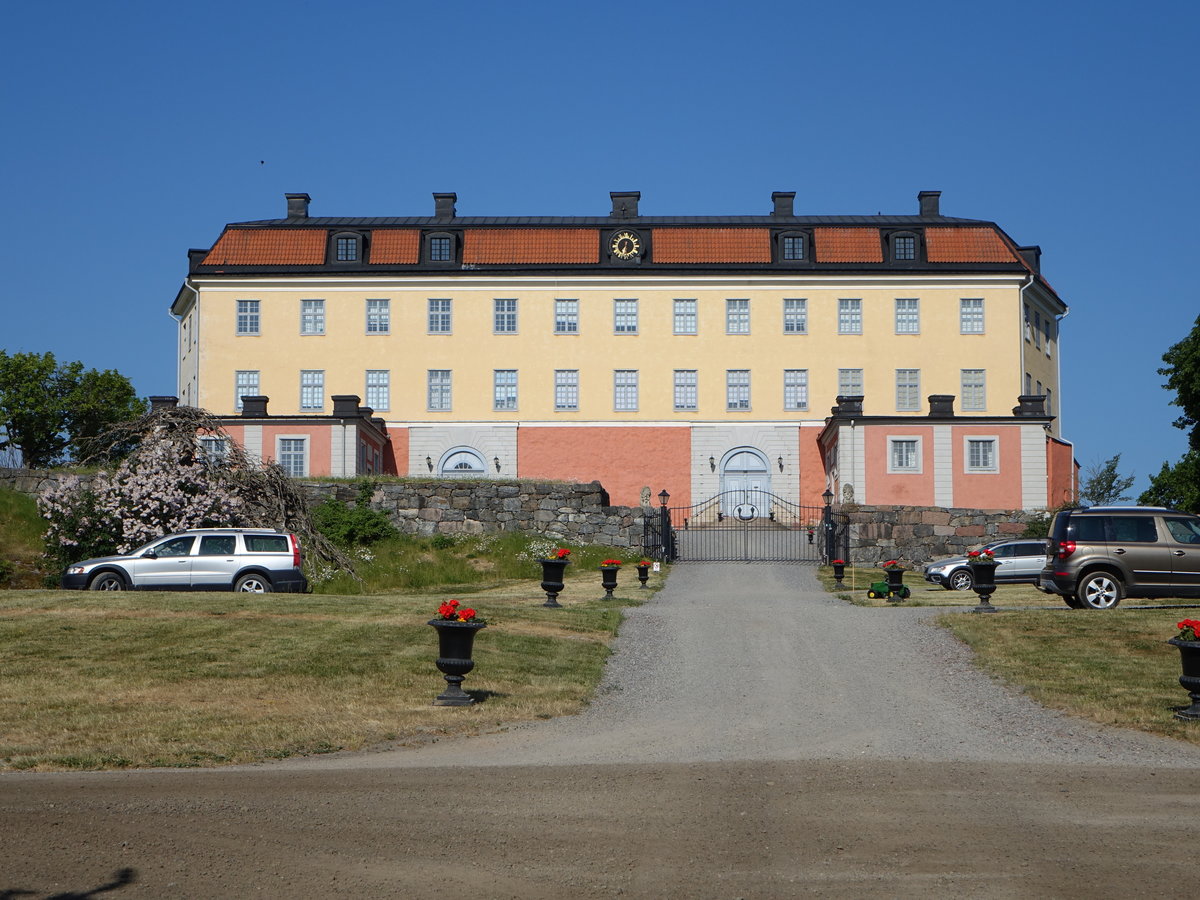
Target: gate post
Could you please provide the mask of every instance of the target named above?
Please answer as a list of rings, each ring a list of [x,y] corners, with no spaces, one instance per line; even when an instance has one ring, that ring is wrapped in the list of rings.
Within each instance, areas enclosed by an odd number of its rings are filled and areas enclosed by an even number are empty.
[[[823,512],[824,542],[824,563],[828,564],[836,557],[835,538],[835,532],[833,524],[831,504],[834,496],[832,491],[827,488],[822,495],[824,506]]]

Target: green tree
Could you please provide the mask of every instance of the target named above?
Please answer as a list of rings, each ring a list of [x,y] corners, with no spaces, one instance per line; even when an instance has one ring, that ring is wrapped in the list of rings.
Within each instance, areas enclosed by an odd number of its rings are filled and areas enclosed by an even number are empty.
[[[1200,515],[1200,450],[1189,450],[1173,467],[1165,461],[1158,475],[1151,476],[1150,487],[1139,496],[1139,503],[1146,505],[1163,506]]]
[[[1167,376],[1166,389],[1175,391],[1176,397],[1171,403],[1182,408],[1183,414],[1173,422],[1175,426],[1188,432],[1189,447],[1193,450],[1200,450],[1200,315],[1188,336],[1170,348],[1163,356],[1166,366],[1157,370],[1158,374]]]
[[[1080,499],[1094,506],[1106,505],[1121,501],[1128,501],[1131,497],[1126,493],[1134,483],[1134,476],[1123,476],[1117,471],[1121,455],[1119,453],[1102,464],[1092,464],[1086,471],[1080,487]]]
[[[129,379],[114,370],[85,369],[80,362],[59,364],[52,353],[7,353],[0,349],[0,450],[20,447],[26,466],[38,468],[54,465],[69,457],[79,459],[105,449],[100,439],[114,424],[139,417],[146,412],[146,403],[138,398]]]

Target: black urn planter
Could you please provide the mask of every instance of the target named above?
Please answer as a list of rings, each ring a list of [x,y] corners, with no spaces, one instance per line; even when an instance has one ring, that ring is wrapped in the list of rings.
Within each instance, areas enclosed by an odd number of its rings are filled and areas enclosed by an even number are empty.
[[[483,623],[463,622],[440,619],[433,619],[427,623],[436,629],[439,641],[439,655],[436,661],[437,668],[443,673],[448,686],[432,703],[436,706],[468,706],[476,701],[461,688],[465,675],[473,669],[475,664],[472,657],[473,643],[476,632],[487,626]]]
[[[613,592],[617,586],[617,574],[619,570],[620,566],[600,566],[600,571],[602,575],[602,585],[606,592],[604,599],[609,600],[613,599]]]
[[[832,564],[833,572],[837,586],[842,587],[845,570],[845,562],[834,562]]]
[[[990,561],[969,561],[968,565],[972,576],[972,590],[978,595],[979,603],[972,612],[997,612],[997,608],[990,603],[990,597],[996,590],[995,574],[998,564],[994,560]]]
[[[636,567],[638,580],[639,580],[641,589],[647,589],[647,584],[649,576],[650,565],[637,565]]]
[[[1187,721],[1200,720],[1200,641],[1188,641],[1173,637],[1167,642],[1179,648],[1183,673],[1179,679],[1179,684],[1188,691],[1192,704],[1188,707],[1175,712],[1175,718]]]
[[[543,606],[554,608],[562,608],[557,601],[558,594],[564,589],[564,575],[565,567],[569,564],[569,560],[564,558],[540,559],[542,567],[542,576],[541,589],[546,592],[546,600]]]

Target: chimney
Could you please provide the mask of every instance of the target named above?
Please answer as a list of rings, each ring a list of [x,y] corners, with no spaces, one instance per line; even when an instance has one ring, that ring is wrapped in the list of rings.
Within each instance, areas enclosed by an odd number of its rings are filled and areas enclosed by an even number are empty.
[[[919,215],[924,218],[936,218],[941,216],[939,205],[941,191],[921,191],[918,195],[919,204],[920,208]]]
[[[862,395],[854,395],[848,396],[842,395],[838,395],[836,399],[837,405],[833,410],[833,414],[845,417],[862,416],[862,404],[864,399]]]
[[[1044,405],[1045,399],[1044,395],[1019,395],[1018,400],[1019,405],[1013,408],[1012,412],[1015,417],[1043,417],[1046,415]]]
[[[175,409],[178,404],[178,397],[174,396],[169,396],[162,395],[158,396],[151,396],[148,398],[150,402],[150,410],[151,414],[163,411]]]
[[[331,399],[333,403],[333,409],[332,413],[333,417],[348,418],[359,417],[359,405],[362,399],[357,395],[333,395]]]
[[[1041,249],[1039,245],[1017,247],[1024,261],[1035,274],[1040,274],[1040,265]]]
[[[953,404],[955,399],[954,395],[946,395],[937,394],[928,396],[930,410],[929,415],[932,417],[950,417],[954,416]]]
[[[640,191],[632,191],[630,192],[610,192],[610,197],[612,201],[612,211],[609,215],[613,218],[638,218],[638,203],[640,199]]]
[[[267,407],[269,398],[264,395],[248,395],[241,398],[243,406],[242,412],[242,416],[246,418],[268,418]]]
[[[286,193],[285,196],[287,203],[287,219],[300,218],[308,218],[308,208],[311,198],[307,193]]]
[[[457,194],[453,192],[443,193],[436,192],[432,194],[435,201],[435,217],[438,219],[451,219],[456,217],[456,206]]]
[[[795,196],[795,192],[773,192],[771,196],[774,208],[773,211],[773,216],[778,217],[790,217],[794,216],[794,212],[793,205]]]

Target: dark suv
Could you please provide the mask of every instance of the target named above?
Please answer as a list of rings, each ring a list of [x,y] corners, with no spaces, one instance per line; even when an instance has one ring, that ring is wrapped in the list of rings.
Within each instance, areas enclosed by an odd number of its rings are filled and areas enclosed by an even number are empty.
[[[1096,507],[1064,509],[1056,513],[1051,525],[1046,564],[1041,573],[1038,588],[1044,592],[1060,594],[1074,608],[1104,609],[1116,607],[1123,597],[1200,597],[1200,517],[1164,508],[1138,507]]]

